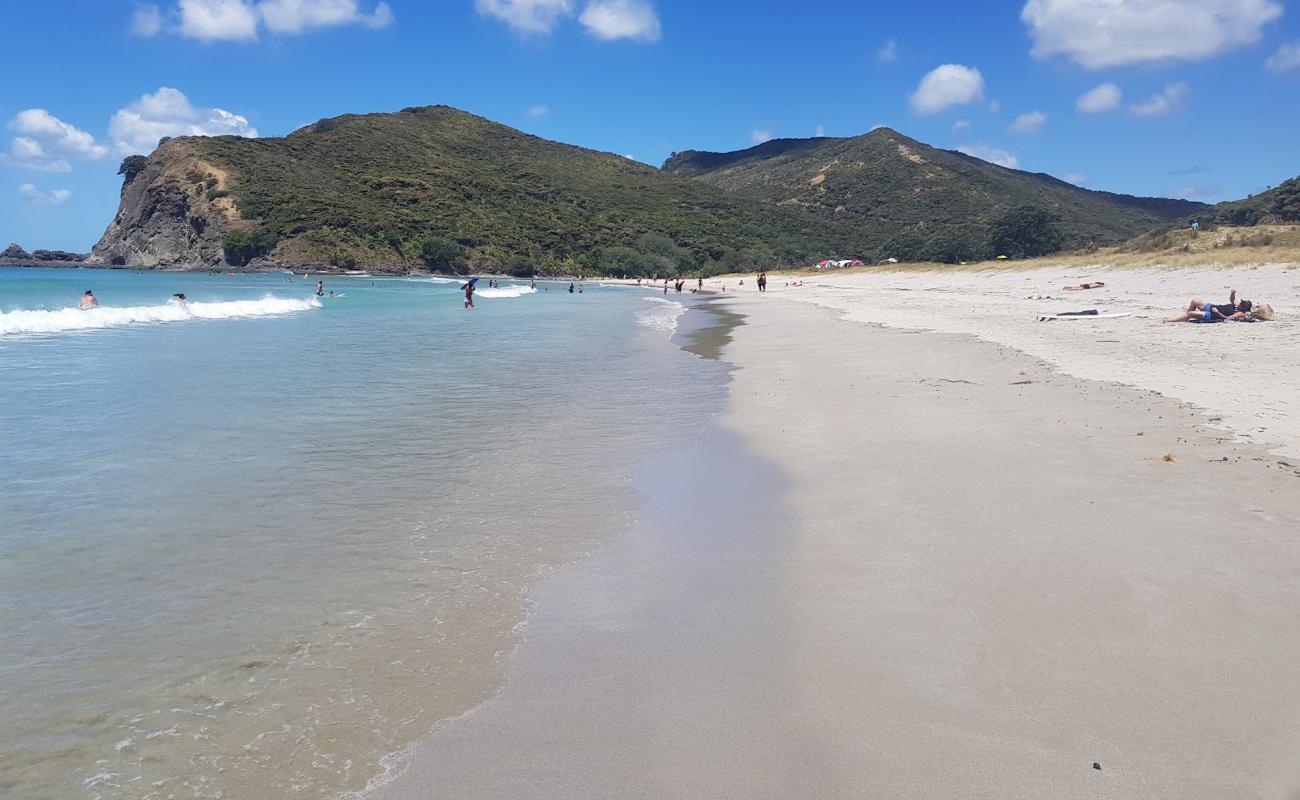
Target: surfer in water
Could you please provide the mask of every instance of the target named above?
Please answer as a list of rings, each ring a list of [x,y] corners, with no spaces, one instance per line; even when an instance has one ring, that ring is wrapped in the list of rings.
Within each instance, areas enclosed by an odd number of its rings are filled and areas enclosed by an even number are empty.
[[[86,290],[83,296],[79,302],[78,308],[81,310],[89,310],[98,307],[99,304],[97,299],[93,294],[92,290]]]

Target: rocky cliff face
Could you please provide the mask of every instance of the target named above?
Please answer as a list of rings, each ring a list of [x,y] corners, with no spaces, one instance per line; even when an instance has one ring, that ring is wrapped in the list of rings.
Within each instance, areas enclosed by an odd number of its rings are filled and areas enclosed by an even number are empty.
[[[124,182],[119,211],[92,252],[90,262],[110,266],[142,267],[210,267],[224,263],[222,243],[226,233],[251,227],[239,218],[238,210],[226,187],[227,172],[202,159],[190,142],[184,139],[165,140],[148,159],[132,158],[123,163]]]

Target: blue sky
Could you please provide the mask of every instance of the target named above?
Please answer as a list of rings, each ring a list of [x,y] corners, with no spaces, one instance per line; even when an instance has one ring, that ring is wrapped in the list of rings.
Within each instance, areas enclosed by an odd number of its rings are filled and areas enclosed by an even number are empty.
[[[742,149],[766,137],[849,136],[886,124],[914,138],[1110,191],[1216,200],[1245,196],[1300,173],[1300,10],[1281,0],[959,0],[777,2],[773,0],[234,0],[48,0],[5,4],[6,42],[0,85],[0,244],[87,250],[116,212],[122,155],[149,150],[159,135],[189,132],[234,132],[278,136],[324,116],[446,103],[544,137],[623,154],[657,165],[675,149]]]

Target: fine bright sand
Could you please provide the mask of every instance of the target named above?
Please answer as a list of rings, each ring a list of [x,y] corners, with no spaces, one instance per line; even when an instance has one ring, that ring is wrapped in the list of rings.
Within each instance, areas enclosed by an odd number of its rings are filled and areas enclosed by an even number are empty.
[[[1208,428],[1204,411],[1146,388],[1074,377],[1108,363],[1095,350],[1105,344],[1118,374],[1146,375],[1140,353],[1167,360],[1154,374],[1202,394],[1202,407],[1249,416],[1239,390],[1275,403],[1298,396],[1251,389],[1265,367],[1289,381],[1286,364],[1261,364],[1291,323],[1162,327],[1144,318],[1041,324],[1019,320],[1049,310],[1112,305],[1150,291],[1151,317],[1166,294],[1213,294],[1208,276],[1145,274],[1100,276],[1115,293],[1062,302],[1015,299],[1053,287],[1057,274],[995,276],[1007,286],[952,279],[927,294],[901,276],[844,276],[785,291],[779,278],[767,297],[729,287],[723,303],[747,318],[720,350],[736,367],[729,414],[704,441],[642,475],[647,514],[618,544],[546,580],[534,595],[538,607],[499,696],[415,746],[391,782],[372,793],[378,798],[1180,798],[1294,798],[1300,796],[1300,540],[1300,469],[1268,449],[1295,447],[1282,436],[1296,424],[1283,405],[1271,406],[1265,432]],[[1029,354],[958,332],[912,331],[864,325],[855,318],[910,305],[954,325],[985,321],[997,336],[1021,336]],[[1280,268],[1269,295],[1242,280],[1243,294],[1286,309]],[[1218,394],[1202,369],[1234,378]],[[1004,324],[989,323],[994,303],[1006,309]]]

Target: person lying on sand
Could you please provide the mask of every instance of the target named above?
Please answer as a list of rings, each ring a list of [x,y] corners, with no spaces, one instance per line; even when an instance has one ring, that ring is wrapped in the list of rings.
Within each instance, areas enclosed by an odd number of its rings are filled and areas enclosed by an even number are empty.
[[[1162,321],[1166,323],[1175,322],[1190,322],[1209,323],[1233,320],[1243,320],[1247,318],[1253,307],[1252,301],[1246,300],[1237,301],[1235,288],[1230,293],[1230,303],[1225,305],[1215,305],[1194,297],[1189,303],[1187,311],[1173,318]]]
[[[1066,286],[1062,288],[1067,291],[1074,291],[1094,289],[1105,287],[1105,282],[1091,282],[1089,283],[1085,283],[1075,286]]]

